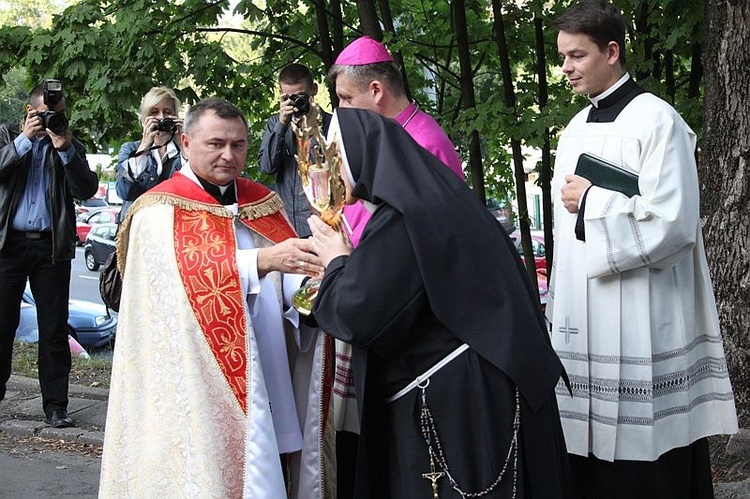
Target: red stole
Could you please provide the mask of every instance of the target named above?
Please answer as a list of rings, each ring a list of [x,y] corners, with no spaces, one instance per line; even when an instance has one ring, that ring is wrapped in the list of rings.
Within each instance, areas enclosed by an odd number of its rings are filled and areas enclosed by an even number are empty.
[[[178,172],[170,180],[160,183],[144,196],[159,196],[174,207],[174,246],[178,268],[188,300],[209,346],[228,383],[243,411],[247,414],[247,340],[248,326],[245,311],[245,298],[242,292],[236,258],[236,239],[233,225],[234,217],[217,214],[227,211],[198,184]],[[296,236],[283,213],[283,207],[274,193],[261,184],[239,177],[236,184],[239,203],[239,220],[247,227],[274,243]]]

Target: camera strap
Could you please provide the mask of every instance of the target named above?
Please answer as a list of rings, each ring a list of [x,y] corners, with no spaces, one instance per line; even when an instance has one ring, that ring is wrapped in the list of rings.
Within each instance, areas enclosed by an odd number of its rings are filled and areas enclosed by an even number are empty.
[[[146,153],[160,148],[166,145],[173,140],[177,130],[173,130],[171,133],[170,139],[162,145],[157,145],[155,144],[146,149],[139,152],[135,151],[130,154],[128,158],[133,158],[137,157]]]

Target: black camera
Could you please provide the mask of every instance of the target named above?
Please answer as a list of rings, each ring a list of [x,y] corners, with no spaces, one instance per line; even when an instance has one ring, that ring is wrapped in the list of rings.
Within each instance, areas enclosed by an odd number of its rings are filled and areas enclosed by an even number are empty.
[[[167,132],[172,133],[176,131],[177,126],[174,120],[168,117],[157,120],[157,131],[162,132]]]
[[[295,117],[300,117],[307,114],[310,109],[310,97],[304,93],[299,94],[293,94],[288,97],[292,102],[292,106],[298,110],[294,114]]]
[[[57,135],[63,135],[68,128],[68,121],[64,113],[55,112],[55,108],[63,98],[62,84],[59,80],[53,79],[43,79],[43,103],[47,106],[47,110],[38,114],[42,119],[45,128]]]

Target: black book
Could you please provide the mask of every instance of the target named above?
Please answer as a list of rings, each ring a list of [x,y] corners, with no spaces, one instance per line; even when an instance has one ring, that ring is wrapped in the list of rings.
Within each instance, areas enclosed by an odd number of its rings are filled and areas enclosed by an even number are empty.
[[[587,153],[582,153],[579,157],[576,167],[575,174],[587,179],[595,185],[603,188],[620,192],[629,197],[640,194],[638,183],[638,175],[626,170],[619,166],[611,162],[597,156]]]

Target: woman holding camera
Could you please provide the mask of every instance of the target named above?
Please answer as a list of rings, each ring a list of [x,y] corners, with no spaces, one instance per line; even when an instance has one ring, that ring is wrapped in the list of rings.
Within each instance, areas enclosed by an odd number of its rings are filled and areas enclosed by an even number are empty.
[[[124,200],[118,219],[123,220],[129,207],[140,195],[169,177],[181,168],[183,161],[180,143],[182,120],[178,115],[181,104],[173,90],[167,87],[159,86],[151,89],[142,99],[139,110],[143,132],[141,140],[124,143],[119,151],[116,178],[116,193]]]

